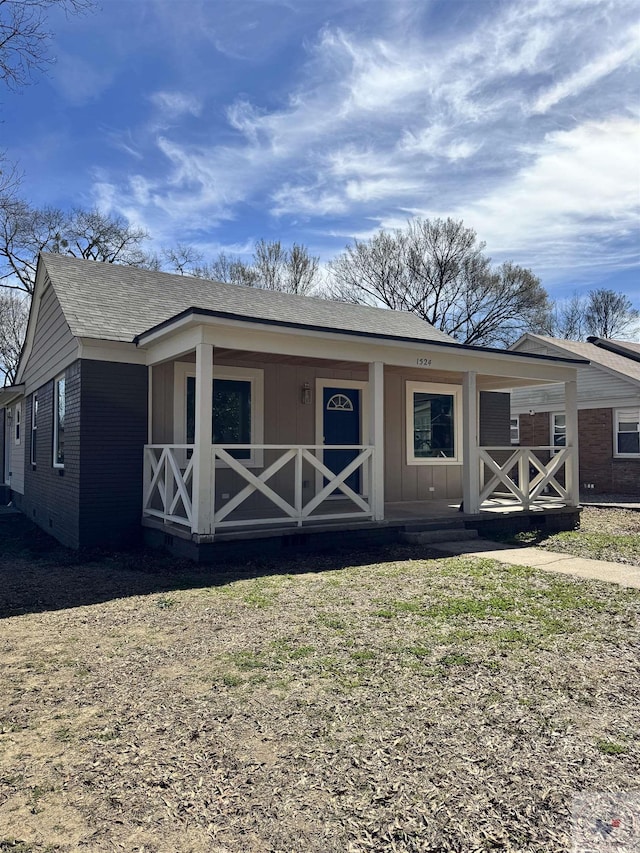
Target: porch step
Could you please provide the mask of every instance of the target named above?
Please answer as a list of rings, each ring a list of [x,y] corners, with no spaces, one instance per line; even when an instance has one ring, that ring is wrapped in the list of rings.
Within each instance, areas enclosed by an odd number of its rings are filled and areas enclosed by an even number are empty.
[[[414,544],[424,544],[445,542],[452,541],[466,541],[478,538],[478,531],[474,529],[458,528],[422,530],[406,530],[400,533],[399,537],[402,541]]]

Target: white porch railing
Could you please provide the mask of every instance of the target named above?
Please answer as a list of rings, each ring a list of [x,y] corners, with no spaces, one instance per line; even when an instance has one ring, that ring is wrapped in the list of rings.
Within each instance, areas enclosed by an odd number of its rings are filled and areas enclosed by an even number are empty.
[[[574,451],[572,447],[547,446],[541,447],[482,447],[478,448],[480,468],[480,505],[499,489],[506,489],[508,494],[513,496],[515,503],[525,509],[529,509],[535,501],[543,496],[543,492],[551,490],[566,504],[571,504],[573,500],[570,484],[570,464]],[[562,471],[564,475],[564,486],[557,479]],[[541,455],[549,456],[548,462],[542,459]]]
[[[307,521],[373,517],[372,484],[373,447],[361,445],[263,445],[213,445],[210,481],[212,504],[211,533],[220,528],[274,524],[286,522],[301,526]],[[144,485],[143,514],[169,522],[193,528],[193,479],[194,445],[146,445],[144,451]],[[329,451],[353,451],[356,455],[336,474],[322,460],[323,453]],[[253,454],[270,457],[269,463],[257,468],[231,454],[237,451],[248,451]],[[335,494],[350,502],[343,512],[330,507],[322,511],[325,500]],[[356,472],[360,472],[360,481],[369,492],[368,496],[357,493],[346,481]],[[259,509],[238,510],[253,495],[263,499]],[[215,481],[224,476],[225,503],[217,493],[223,490]],[[277,474],[280,478],[276,486],[269,482]],[[312,486],[312,495],[305,495],[305,481],[308,490]],[[231,471],[237,476],[233,481],[229,476]]]

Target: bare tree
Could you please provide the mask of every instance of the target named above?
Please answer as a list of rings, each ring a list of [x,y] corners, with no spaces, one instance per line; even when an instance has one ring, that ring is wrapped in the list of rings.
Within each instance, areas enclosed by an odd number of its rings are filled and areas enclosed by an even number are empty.
[[[613,338],[635,333],[640,317],[640,313],[625,294],[606,289],[591,290],[585,297],[576,293],[568,300],[560,300],[552,305],[543,327],[545,332],[555,337],[571,340],[584,340],[590,335],[606,338]]]
[[[3,287],[33,293],[38,255],[42,252],[60,253],[105,262],[156,269],[159,261],[142,247],[148,236],[144,230],[130,225],[123,217],[106,215],[96,210],[75,209],[68,213],[56,208],[33,208],[25,201],[9,196],[0,199],[0,283]]]
[[[508,263],[495,270],[484,253],[485,244],[478,241],[476,232],[458,220],[418,220],[409,223],[405,229],[388,232],[382,231],[367,241],[355,241],[329,265],[331,279],[329,295],[337,300],[376,305],[412,312],[463,343],[479,345],[508,344],[533,325],[539,323],[548,308],[546,292],[530,270]]]
[[[264,289],[303,295],[308,295],[313,289],[316,283],[319,265],[319,258],[310,256],[306,248],[298,244],[294,243],[291,249],[284,249],[279,241],[271,241],[259,240],[255,247],[252,266],[257,278],[256,286]]]
[[[0,290],[0,376],[5,384],[11,384],[15,381],[17,368],[26,329],[29,310],[27,296],[10,291]]]
[[[640,311],[634,307],[626,295],[607,289],[598,289],[589,292],[584,315],[587,332],[591,335],[606,338],[615,338],[628,332],[637,325],[640,318]]]
[[[279,241],[269,241],[261,240],[256,243],[251,262],[246,262],[237,256],[221,252],[209,262],[205,262],[201,253],[193,247],[179,244],[174,248],[163,251],[163,258],[172,270],[179,273],[234,284],[284,292],[308,295],[318,283],[319,265],[319,258],[311,256],[305,246],[294,243],[291,249],[285,249]]]
[[[33,72],[42,70],[51,60],[47,51],[52,35],[47,26],[47,14],[49,10],[60,9],[69,14],[90,10],[94,5],[93,0],[0,0],[0,80],[12,89],[28,84]]]

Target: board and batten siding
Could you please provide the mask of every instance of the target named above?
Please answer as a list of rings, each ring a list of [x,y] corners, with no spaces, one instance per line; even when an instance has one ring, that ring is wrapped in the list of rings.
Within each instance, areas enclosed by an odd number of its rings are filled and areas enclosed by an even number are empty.
[[[78,357],[78,341],[72,334],[66,321],[53,287],[49,285],[43,289],[30,355],[24,369],[25,395],[27,396],[46,382],[58,375]]]
[[[597,408],[598,401],[607,400],[607,405],[618,406],[630,405],[634,400],[640,404],[640,388],[596,364],[577,368],[577,396],[579,408]],[[564,397],[565,389],[563,384],[551,384],[542,386],[532,386],[528,388],[513,389],[511,396],[511,407],[514,414],[525,413],[530,410],[547,412],[564,411],[565,401]],[[518,348],[518,352],[528,352],[541,355],[558,357],[567,354],[554,347],[540,342],[526,340]]]

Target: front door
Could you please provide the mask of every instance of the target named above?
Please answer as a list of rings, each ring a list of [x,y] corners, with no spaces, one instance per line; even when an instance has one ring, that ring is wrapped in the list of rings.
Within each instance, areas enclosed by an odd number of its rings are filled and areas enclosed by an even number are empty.
[[[360,389],[336,387],[323,387],[323,445],[361,445],[361,420]],[[343,470],[358,454],[360,450],[336,450],[324,449],[324,464],[336,474]],[[361,492],[360,469],[356,469],[344,482],[357,493]],[[342,495],[338,490],[335,495]]]

